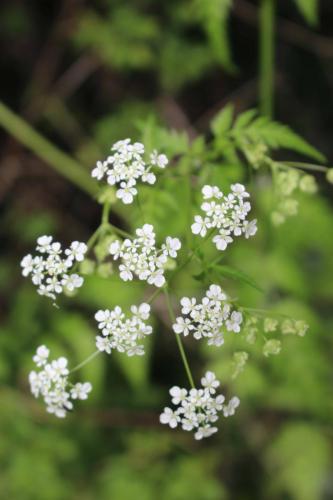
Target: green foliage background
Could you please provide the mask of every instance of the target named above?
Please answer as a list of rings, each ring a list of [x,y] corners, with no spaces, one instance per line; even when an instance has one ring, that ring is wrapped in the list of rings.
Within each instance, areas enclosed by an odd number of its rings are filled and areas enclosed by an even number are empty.
[[[0,499],[29,500],[97,499],[244,500],[316,500],[333,498],[332,473],[333,401],[332,396],[333,254],[331,189],[318,177],[321,193],[315,196],[298,194],[299,214],[275,228],[269,219],[276,199],[268,169],[253,171],[245,157],[244,144],[264,142],[278,159],[323,161],[318,151],[281,125],[249,115],[236,125],[231,106],[225,107],[241,83],[242,73],[252,76],[246,44],[237,43],[233,4],[230,0],[132,1],[64,3],[60,9],[51,3],[51,14],[38,1],[29,4],[5,2],[1,8],[9,69],[4,75],[3,94],[7,103],[59,148],[69,153],[81,169],[68,182],[70,167],[55,175],[41,152],[29,153],[6,136],[3,142],[2,168],[0,287],[1,297],[0,358]],[[280,356],[263,357],[260,341],[252,346],[232,336],[220,350],[189,341],[185,342],[197,380],[207,365],[219,375],[225,392],[241,397],[241,407],[236,417],[223,422],[217,435],[201,444],[185,433],[170,431],[158,424],[158,412],[167,402],[170,385],[187,383],[162,301],[156,301],[154,333],[144,358],[129,359],[119,356],[100,356],[82,369],[79,376],[93,383],[92,397],[64,421],[53,419],[30,395],[26,380],[36,345],[46,343],[56,355],[65,354],[74,366],[94,350],[95,325],[92,318],[96,309],[136,303],[145,293],[141,283],[122,283],[114,276],[86,276],[86,284],[75,298],[62,300],[58,310],[37,294],[31,285],[20,277],[19,260],[34,247],[36,236],[51,233],[65,241],[88,238],[99,222],[99,205],[82,191],[92,164],[107,153],[112,142],[127,136],[144,141],[148,148],[158,147],[174,159],[174,164],[153,188],[142,189],[142,208],[146,222],[154,223],[161,239],[168,234],[182,237],[188,247],[194,242],[187,229],[199,204],[199,187],[208,181],[227,189],[231,182],[244,182],[250,191],[259,228],[256,238],[235,242],[220,263],[225,269],[214,276],[243,306],[269,309],[306,320],[311,327],[305,337],[284,336]],[[178,277],[174,285],[174,300],[185,294],[200,294],[206,280],[199,259]],[[318,20],[318,4],[312,1],[281,2],[281,12],[301,25],[295,6],[312,25]],[[329,139],[309,125],[310,119],[290,113],[291,125],[330,155]],[[113,222],[133,230],[143,219],[136,206],[126,209],[116,205],[112,214]],[[230,376],[233,351],[247,350],[250,358],[243,372],[235,380]],[[240,105],[235,97],[236,112],[257,106],[255,98]],[[217,256],[208,244],[201,259],[208,262]],[[196,173],[197,190],[189,183],[189,171]],[[42,55],[45,39],[52,49],[48,57]],[[77,62],[79,72],[66,73]],[[238,276],[225,271],[230,268],[240,270]],[[264,293],[253,287],[252,277]],[[28,61],[36,63],[32,72]],[[82,79],[78,85],[72,75]],[[281,102],[281,114],[287,106]],[[288,89],[281,92],[288,99]]]

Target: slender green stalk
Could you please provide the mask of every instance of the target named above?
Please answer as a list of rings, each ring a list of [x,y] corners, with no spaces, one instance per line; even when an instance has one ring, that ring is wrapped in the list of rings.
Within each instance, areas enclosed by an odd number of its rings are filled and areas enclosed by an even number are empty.
[[[97,192],[97,188],[87,172],[82,165],[77,162],[57,148],[29,125],[29,124],[9,109],[4,103],[0,102],[0,124],[6,131],[31,150],[64,177],[68,179],[91,196],[95,196]]]
[[[182,342],[180,335],[179,335],[175,333],[177,343],[181,356],[184,366],[186,372],[191,386],[193,388],[195,388],[195,386],[193,378],[187,358]],[[172,322],[175,323],[176,319],[172,307],[170,296],[167,290],[168,289],[164,289],[169,315]]]
[[[274,100],[274,76],[275,54],[274,46],[275,28],[275,0],[261,0],[259,19],[260,38],[259,43],[259,101],[261,114],[273,118]]]
[[[80,369],[95,358],[101,352],[98,350],[92,353],[92,354],[79,364],[76,366],[71,370],[70,369],[70,373],[72,373],[79,370]]]
[[[103,206],[102,217],[102,226],[108,226],[109,224],[109,220],[110,206],[109,202],[105,202]]]
[[[297,162],[281,161],[277,163],[279,163],[284,166],[291,168],[295,168],[313,171],[323,172],[327,172],[328,169],[329,171],[329,167],[326,167],[314,164],[307,163],[301,162]]]

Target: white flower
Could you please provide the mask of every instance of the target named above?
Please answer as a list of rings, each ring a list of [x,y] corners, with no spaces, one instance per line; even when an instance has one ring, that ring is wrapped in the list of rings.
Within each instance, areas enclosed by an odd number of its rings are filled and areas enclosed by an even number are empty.
[[[136,229],[136,237],[132,240],[127,238],[122,243],[118,240],[112,242],[109,248],[110,254],[116,259],[121,258],[122,262],[119,266],[120,278],[125,281],[131,281],[135,275],[141,280],[143,280],[157,287],[162,287],[165,283],[164,271],[167,265],[168,258],[176,258],[178,251],[181,247],[181,243],[179,239],[168,236],[160,249],[156,248],[154,227],[148,223],[141,227]]]
[[[148,303],[143,303],[137,307],[134,304],[131,308],[132,316],[126,317],[121,308],[117,306],[112,310],[99,311],[95,314],[95,318],[98,323],[98,327],[102,332],[103,336],[96,336],[96,346],[99,351],[104,351],[110,355],[112,349],[116,349],[118,352],[125,353],[129,356],[140,355],[144,355],[144,347],[141,342],[144,338],[152,333],[152,327],[144,322],[149,319],[150,313],[150,307]]]
[[[232,416],[234,415],[237,408],[240,404],[240,401],[238,397],[234,397],[229,401],[228,405],[225,405],[223,411],[224,416],[227,417]]]
[[[82,286],[83,282],[84,281],[82,277],[77,274],[71,274],[73,275],[65,276],[64,278],[61,283],[62,283],[64,287],[66,287],[69,291],[73,291],[75,288],[79,288]]]
[[[243,227],[244,234],[247,239],[250,237],[255,235],[257,231],[257,220],[255,219],[250,222],[246,222]]]
[[[220,383],[216,378],[215,374],[211,371],[207,371],[205,375],[201,380],[201,383],[203,387],[208,389],[211,394],[213,394],[216,392],[216,388],[220,385]]]
[[[257,232],[256,221],[248,222],[247,215],[251,209],[251,205],[249,201],[244,201],[249,195],[242,184],[238,183],[231,185],[231,193],[224,195],[217,186],[206,185],[202,188],[202,192],[204,201],[201,206],[204,216],[198,215],[194,215],[194,222],[191,227],[193,234],[205,237],[207,233],[207,228],[215,229],[218,233],[212,238],[218,250],[224,251],[233,240],[232,236],[239,237],[243,233],[247,239],[252,236]]]
[[[99,351],[104,352],[104,350],[107,354],[111,354],[111,347],[110,342],[108,337],[106,337],[96,336],[96,346]]]
[[[74,265],[74,261],[81,262],[84,258],[87,248],[86,244],[76,241],[71,244],[70,248],[63,250],[59,242],[54,242],[52,236],[42,236],[37,239],[36,250],[41,254],[33,257],[29,254],[21,260],[22,274],[26,277],[30,275],[32,283],[37,287],[37,292],[54,300],[56,299],[56,294],[62,293],[64,287],[71,291],[82,286],[84,279],[77,274],[69,272]]]
[[[137,194],[137,189],[132,186],[133,185],[128,185],[124,182],[120,183],[121,188],[117,191],[116,195],[117,197],[118,198],[122,200],[124,204],[131,204],[133,201],[134,196]]]
[[[185,400],[188,393],[186,389],[181,388],[177,386],[173,386],[170,390],[169,392],[172,397],[172,403],[176,405],[178,405],[181,401]]]
[[[193,234],[198,234],[202,237],[204,237],[207,233],[207,228],[209,223],[209,219],[207,218],[204,219],[200,216],[195,216],[194,218],[195,222],[191,225],[191,227]]]
[[[32,254],[28,254],[21,260],[22,274],[25,278],[26,277],[33,271],[34,267],[34,260],[31,255]]]
[[[230,317],[231,318],[226,321],[226,327],[228,331],[233,331],[237,333],[240,331],[240,326],[243,320],[243,318],[242,313],[237,311],[233,311]]]
[[[186,337],[194,327],[191,323],[190,319],[181,317],[178,317],[175,324],[173,324],[173,328],[174,332],[178,334],[182,334]]]
[[[173,330],[178,334],[182,334],[186,336],[190,334],[197,340],[205,337],[208,341],[208,345],[221,346],[224,342],[224,335],[225,329],[230,331],[239,332],[242,321],[242,314],[236,311],[231,311],[231,307],[227,300],[227,297],[219,285],[211,285],[200,303],[194,298],[183,297],[180,302],[182,309],[181,309],[183,316],[176,318],[176,323],[173,324]]]
[[[87,245],[84,243],[76,241],[75,241],[71,244],[70,248],[65,250],[65,252],[71,260],[72,259],[81,262],[84,260],[85,255],[87,251]]]
[[[92,389],[92,385],[88,382],[84,383],[76,383],[70,392],[72,399],[76,399],[85,400],[88,398],[88,394],[90,393]]]
[[[199,389],[193,388],[189,391],[177,386],[172,387],[169,391],[172,399],[172,403],[177,407],[174,410],[166,406],[160,417],[160,422],[174,428],[180,425],[184,431],[194,431],[194,436],[196,440],[208,437],[217,432],[217,427],[211,425],[218,420],[218,414],[223,412],[224,416],[228,416],[234,413],[239,403],[239,399],[235,397],[230,401],[228,405],[223,405],[225,398],[221,394],[214,397],[215,388],[219,386],[219,381],[217,381],[214,373],[208,371],[202,379],[202,386],[204,387]]]
[[[91,175],[93,176],[91,177],[98,179],[96,180],[101,180],[104,176],[107,171],[108,167],[108,165],[106,162],[98,161],[97,160],[96,166],[92,171]]]
[[[233,241],[232,237],[230,235],[230,231],[226,230],[220,230],[220,233],[214,237],[212,241],[215,243],[217,249],[222,251],[226,249],[229,243]]]
[[[33,357],[33,361],[36,363],[37,367],[40,367],[46,364],[49,354],[49,349],[44,345],[40,346],[37,349],[36,355]]]
[[[68,362],[66,358],[61,357],[48,363],[49,350],[45,345],[38,347],[37,352],[33,359],[40,370],[39,372],[31,371],[29,375],[29,381],[32,394],[37,398],[42,396],[46,405],[46,411],[60,418],[64,418],[69,410],[73,410],[73,404],[71,399],[87,399],[88,395],[92,388],[91,383],[77,383],[70,389],[68,379],[69,372],[68,367]]]
[[[163,424],[167,424],[172,428],[176,428],[178,424],[178,420],[179,420],[177,416],[170,408],[166,407],[165,406],[164,411],[160,416],[160,422]]]
[[[42,236],[37,239],[37,246],[38,244],[37,250],[42,253],[46,253],[49,252],[50,246],[53,238],[51,237],[53,236]]]
[[[116,197],[126,204],[131,204],[134,198],[137,194],[137,190],[136,186],[139,181],[153,185],[156,181],[156,175],[150,170],[154,167],[163,168],[169,163],[167,157],[163,154],[158,154],[155,150],[150,156],[150,163],[144,159],[145,151],[144,144],[137,142],[132,144],[130,138],[116,142],[111,148],[112,154],[103,162],[99,161],[96,166],[92,171],[92,177],[101,180],[106,176],[107,183],[112,186],[117,185]]]
[[[173,238],[169,236],[168,236],[165,243],[164,248],[167,253],[170,257],[175,258],[177,257],[177,253],[180,249],[181,247],[181,243],[179,239],[177,238]]]

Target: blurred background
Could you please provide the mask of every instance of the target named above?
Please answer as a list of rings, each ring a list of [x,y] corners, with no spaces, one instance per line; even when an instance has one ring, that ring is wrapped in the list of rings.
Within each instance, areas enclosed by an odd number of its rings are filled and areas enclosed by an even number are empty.
[[[0,196],[0,293],[0,500],[126,499],[213,500],[324,500],[333,498],[332,422],[333,286],[332,187],[319,177],[320,192],[318,196],[300,198],[299,215],[277,228],[271,226],[267,212],[271,193],[259,188],[254,196],[260,231],[255,239],[234,245],[227,260],[256,278],[268,297],[241,283],[226,282],[227,291],[236,293],[242,304],[257,307],[271,305],[310,324],[309,332],[305,338],[287,337],[280,355],[266,360],[253,347],[247,368],[235,381],[225,380],[232,346],[214,351],[187,343],[197,378],[206,366],[214,369],[230,392],[243,400],[237,416],[222,423],[219,434],[201,444],[188,433],[170,431],[158,423],[159,410],[168,402],[168,387],[186,382],[162,302],[156,301],[156,333],[143,360],[102,356],[82,369],[81,378],[93,381],[93,396],[63,422],[46,414],[44,407],[30,396],[27,380],[35,347],[45,342],[54,352],[68,356],[73,366],[94,351],[95,324],[91,319],[96,309],[134,303],[142,298],[142,285],[118,284],[100,274],[86,277],[86,284],[73,300],[62,300],[60,310],[38,295],[33,286],[21,277],[19,263],[23,255],[32,251],[39,234],[54,234],[60,241],[87,240],[99,223],[101,209],[94,199],[89,173],[96,160],[105,156],[113,142],[128,136],[140,140],[145,123],[150,121],[178,131],[177,142],[187,134],[191,140],[199,134],[209,135],[210,119],[229,102],[238,112],[258,106],[258,3],[250,0],[234,0],[228,16],[222,12],[227,2],[212,0],[93,0],[89,2],[82,0],[1,0],[1,100],[24,121],[15,122],[0,108],[0,124],[11,133],[1,131]],[[320,0],[318,20],[311,9],[315,2],[278,0],[276,26],[275,118],[291,126],[330,159],[333,155],[332,129],[333,125],[333,1]],[[161,209],[158,196],[152,209],[161,233],[173,234],[182,217],[180,190],[177,205],[165,199]],[[121,214],[113,213],[114,223],[127,225]],[[194,285],[183,278],[180,286],[187,291]],[[236,180],[244,180],[243,172],[227,173]]]

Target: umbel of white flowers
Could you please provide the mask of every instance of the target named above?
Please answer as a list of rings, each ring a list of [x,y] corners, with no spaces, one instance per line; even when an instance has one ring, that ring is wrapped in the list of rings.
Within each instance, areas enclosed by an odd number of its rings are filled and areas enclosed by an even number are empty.
[[[63,251],[61,243],[53,241],[53,236],[45,236],[38,237],[36,249],[39,255],[33,257],[30,253],[21,260],[22,274],[26,277],[31,276],[32,283],[37,286],[37,290],[40,295],[44,295],[55,300],[56,294],[60,294],[65,289],[71,291],[82,286],[84,279],[77,274],[70,271],[75,262],[83,262],[87,248],[86,244],[81,242],[75,241],[71,243],[70,247]]]
[[[138,307],[133,305],[131,308],[132,316],[126,318],[120,306],[116,306],[114,310],[100,310],[95,314],[95,318],[98,323],[98,328],[101,330],[102,336],[96,336],[96,345],[99,351],[104,351],[109,354],[114,349],[121,353],[125,353],[129,356],[138,355],[144,355],[144,345],[139,342],[152,333],[152,327],[145,324],[145,320],[149,319],[150,312],[150,308],[149,304],[143,303]]]
[[[92,386],[89,382],[82,383],[70,384],[68,380],[69,373],[68,366],[68,360],[64,357],[59,357],[58,359],[48,362],[50,351],[45,345],[39,346],[33,360],[39,370],[30,372],[29,376],[29,380],[32,394],[37,398],[42,396],[46,405],[47,411],[60,418],[64,418],[69,410],[73,410],[73,400],[79,399],[83,400],[87,399]]]
[[[181,316],[176,318],[176,323],[173,324],[173,329],[176,334],[182,334],[185,336],[191,334],[195,339],[208,338],[208,345],[221,346],[224,342],[224,338],[223,334],[225,330],[239,333],[243,319],[242,313],[231,309],[231,305],[227,301],[227,296],[222,290],[220,286],[213,284],[208,289],[201,303],[197,303],[196,298],[183,297],[180,302],[182,307],[182,312],[186,317]]]
[[[106,160],[97,162],[96,166],[92,171],[92,177],[101,180],[106,177],[107,183],[112,186],[117,184],[116,196],[125,204],[131,204],[137,192],[136,185],[139,179],[144,183],[153,184],[156,182],[156,177],[152,170],[153,167],[164,169],[168,163],[167,157],[163,154],[159,154],[155,151],[149,155],[149,161],[145,161],[145,149],[143,144],[138,142],[131,144],[131,139],[125,139],[117,142],[111,147],[112,155],[108,156]]]
[[[197,215],[194,218],[194,222],[191,227],[193,234],[205,237],[208,231],[215,229],[217,233],[213,238],[216,248],[223,251],[232,242],[234,237],[238,237],[244,234],[246,239],[252,236],[257,232],[256,220],[248,221],[247,216],[251,209],[251,203],[245,200],[251,196],[246,192],[245,188],[241,183],[231,185],[231,193],[224,195],[217,186],[206,185],[202,188],[202,192],[204,201],[201,206],[205,216]]]
[[[218,419],[218,413],[222,413],[226,418],[234,414],[236,409],[239,405],[240,401],[237,397],[233,397],[226,405],[225,398],[222,394],[215,396],[216,389],[220,384],[213,372],[207,371],[205,375],[201,380],[202,388],[199,389],[193,388],[189,390],[175,386],[170,389],[170,394],[172,398],[172,403],[178,408],[174,409],[165,406],[163,413],[160,416],[160,423],[167,424],[172,428],[176,428],[179,424],[184,431],[194,431],[194,436],[196,440],[208,437],[217,432],[218,428],[213,425]]]
[[[156,248],[154,227],[146,223],[143,227],[136,229],[137,238],[133,239],[126,239],[123,241],[116,240],[111,243],[109,250],[115,260],[121,258],[123,263],[119,266],[120,278],[125,281],[133,280],[133,273],[137,275],[140,280],[144,280],[157,287],[162,287],[165,283],[164,270],[167,264],[168,258],[176,258],[178,252],[181,247],[181,243],[179,239],[168,236],[160,249]]]

